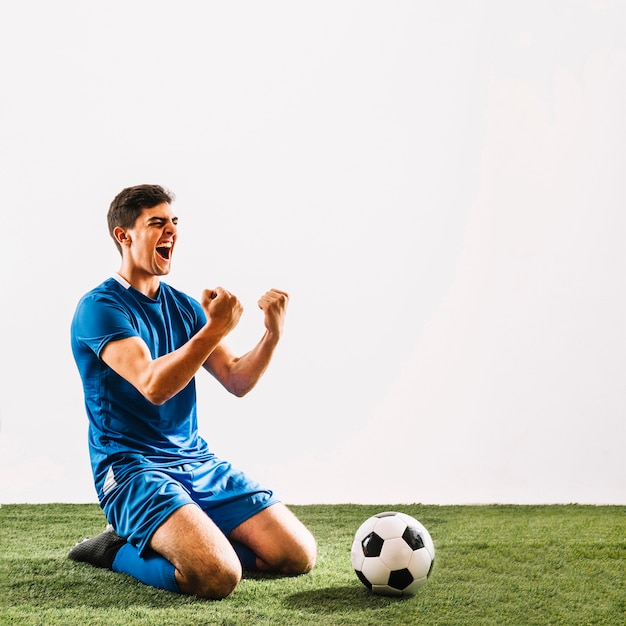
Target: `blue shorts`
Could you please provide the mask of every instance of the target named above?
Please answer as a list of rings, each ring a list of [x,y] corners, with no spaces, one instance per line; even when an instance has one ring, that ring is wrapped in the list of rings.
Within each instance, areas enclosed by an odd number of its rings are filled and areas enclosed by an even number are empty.
[[[209,460],[195,462],[174,466],[155,464],[148,461],[136,462],[130,466],[118,467],[121,476],[118,482],[115,464],[109,472],[114,476],[111,487],[100,502],[108,521],[115,527],[117,533],[139,549],[143,555],[154,532],[171,514],[184,505],[195,503],[209,516],[226,536],[236,527],[260,511],[278,502],[272,491],[263,488],[240,471],[233,468],[230,463],[214,457]]]

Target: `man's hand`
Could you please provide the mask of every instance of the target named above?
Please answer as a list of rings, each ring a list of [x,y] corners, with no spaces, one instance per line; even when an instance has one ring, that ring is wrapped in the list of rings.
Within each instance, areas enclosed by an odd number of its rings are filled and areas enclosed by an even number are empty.
[[[264,313],[266,330],[258,343],[248,352],[241,356],[236,356],[222,340],[205,361],[204,366],[229,392],[240,397],[248,393],[256,384],[266,369],[282,332],[289,297],[287,293],[276,289],[271,289],[258,300],[258,305]],[[208,315],[214,316],[212,309],[220,298],[231,297],[235,303],[237,298],[218,288],[214,291],[206,290],[203,295],[202,304]],[[241,307],[237,301],[237,310],[236,319],[238,320],[241,313]]]
[[[287,293],[283,291],[275,289],[271,289],[258,300],[258,305],[265,315],[265,326],[268,332],[278,338],[281,334],[283,329],[289,297]]]
[[[209,324],[217,330],[222,332],[222,336],[225,336],[236,327],[243,312],[243,308],[236,296],[220,287],[216,287],[214,290],[206,289],[202,292],[201,304],[207,316],[207,324]]]

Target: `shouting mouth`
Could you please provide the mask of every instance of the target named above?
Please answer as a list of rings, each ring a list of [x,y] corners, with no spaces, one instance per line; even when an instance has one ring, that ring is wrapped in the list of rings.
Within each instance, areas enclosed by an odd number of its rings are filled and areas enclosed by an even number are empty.
[[[165,260],[169,260],[171,256],[172,246],[172,242],[168,242],[166,243],[159,244],[156,248],[157,253]]]

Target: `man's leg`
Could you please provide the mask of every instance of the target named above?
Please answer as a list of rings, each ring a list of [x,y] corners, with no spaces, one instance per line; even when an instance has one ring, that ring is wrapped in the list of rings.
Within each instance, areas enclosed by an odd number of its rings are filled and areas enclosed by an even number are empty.
[[[96,537],[79,542],[71,549],[68,556],[71,560],[88,563],[95,567],[109,569],[113,571],[130,575],[148,585],[174,592],[181,593],[175,578],[175,569],[165,558],[149,549],[142,557],[138,548],[127,542],[116,533],[110,524],[105,531]]]
[[[132,576],[146,584],[171,591],[214,599],[224,598],[232,592],[241,578],[241,564],[230,542],[206,514],[195,504],[187,504],[176,510],[155,532],[144,555],[140,556],[138,548],[122,539],[111,527],[96,537],[81,542],[70,550],[69,558]]]
[[[242,573],[241,563],[229,541],[209,517],[196,504],[188,504],[176,510],[156,531],[149,542],[149,547],[161,555],[174,566],[176,582],[182,593],[213,599],[220,599],[230,595],[241,579]]]
[[[235,528],[229,535],[230,539],[246,546],[256,555],[256,568],[261,571],[275,572],[287,575],[297,575],[309,572],[315,565],[317,554],[317,547],[315,539],[309,531],[283,503],[276,503],[256,514]]]

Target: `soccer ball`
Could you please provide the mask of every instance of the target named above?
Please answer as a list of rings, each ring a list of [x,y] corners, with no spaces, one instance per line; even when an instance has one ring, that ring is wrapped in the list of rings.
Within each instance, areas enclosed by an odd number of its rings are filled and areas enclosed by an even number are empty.
[[[351,560],[353,568],[361,582],[374,593],[388,595],[412,595],[425,583],[431,572],[434,564],[435,550],[430,534],[421,523],[409,515],[399,512],[382,512],[367,519],[356,531],[351,550]]]

